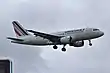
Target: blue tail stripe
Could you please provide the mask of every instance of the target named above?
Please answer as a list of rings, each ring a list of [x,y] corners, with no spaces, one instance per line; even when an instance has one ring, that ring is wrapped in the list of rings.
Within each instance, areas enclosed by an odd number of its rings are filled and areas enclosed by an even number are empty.
[[[14,28],[19,31],[22,35],[25,35],[25,32],[24,34],[20,28],[19,30],[19,27],[15,24],[13,24]]]
[[[24,34],[27,35],[29,34],[25,31],[24,32],[24,28],[23,30],[20,25],[15,21],[12,22],[12,23],[17,25],[19,28],[20,29],[21,29]]]

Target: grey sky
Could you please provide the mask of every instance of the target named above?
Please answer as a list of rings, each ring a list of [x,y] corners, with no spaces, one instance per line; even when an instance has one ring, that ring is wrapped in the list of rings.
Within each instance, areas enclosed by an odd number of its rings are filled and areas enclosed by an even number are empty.
[[[1,40],[0,45],[0,56],[7,56],[13,59],[14,61],[15,73],[28,73],[26,72],[33,73],[74,73],[102,73],[108,73],[110,72],[109,68],[110,66],[109,47],[109,43],[110,37],[109,39],[110,19],[110,9],[109,0],[39,0],[41,1],[35,0],[4,0],[0,2],[0,10],[1,8],[0,15],[0,28],[1,32],[0,39]],[[14,20],[19,20],[25,27],[30,29],[34,29],[38,31],[49,32],[53,32],[63,30],[78,28],[87,27],[94,27],[99,28],[105,32],[105,33],[104,37],[92,41],[94,46],[90,47],[88,46],[88,42],[85,42],[85,46],[81,48],[76,48],[67,46],[67,51],[66,53],[62,53],[60,48],[63,46],[59,46],[59,49],[55,51],[55,50],[52,49],[52,46],[38,47],[18,45],[12,44],[7,40],[6,41],[6,36],[15,36],[13,31],[11,21]]]

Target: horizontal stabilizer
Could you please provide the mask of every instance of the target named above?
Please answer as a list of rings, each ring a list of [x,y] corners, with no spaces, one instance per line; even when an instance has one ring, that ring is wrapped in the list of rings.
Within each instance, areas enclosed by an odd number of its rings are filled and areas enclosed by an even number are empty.
[[[7,39],[10,39],[16,41],[24,41],[24,40],[16,38],[7,37]]]

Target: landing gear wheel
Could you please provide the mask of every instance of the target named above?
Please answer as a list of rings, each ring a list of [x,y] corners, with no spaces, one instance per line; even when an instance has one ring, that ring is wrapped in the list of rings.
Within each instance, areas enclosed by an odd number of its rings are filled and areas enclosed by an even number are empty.
[[[92,43],[88,44],[91,46],[92,46]]]
[[[52,47],[55,49],[59,48],[55,45]]]
[[[61,48],[63,49],[61,50],[65,52],[67,50],[65,48]]]

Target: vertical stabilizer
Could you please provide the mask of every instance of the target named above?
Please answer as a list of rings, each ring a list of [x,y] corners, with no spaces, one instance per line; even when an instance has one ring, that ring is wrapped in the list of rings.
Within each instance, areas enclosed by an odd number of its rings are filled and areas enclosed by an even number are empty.
[[[15,33],[17,37],[21,36],[25,36],[30,34],[25,30],[27,29],[24,29],[22,25],[17,21],[14,21],[12,22]]]

